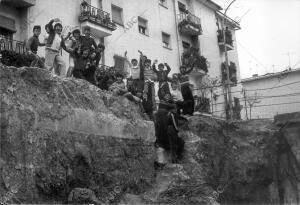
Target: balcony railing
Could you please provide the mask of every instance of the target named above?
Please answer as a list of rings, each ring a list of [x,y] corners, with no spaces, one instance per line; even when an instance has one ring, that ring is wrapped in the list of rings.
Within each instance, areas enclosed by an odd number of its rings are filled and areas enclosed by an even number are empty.
[[[81,5],[81,10],[80,14],[79,19],[80,22],[89,21],[100,26],[102,26],[112,31],[116,29],[116,25],[111,21],[110,14],[98,8],[94,7],[90,5],[86,2],[83,2]]]
[[[226,43],[225,41],[225,43],[228,49],[231,50],[233,49],[233,42],[232,35],[231,31],[227,30],[225,30]],[[217,33],[218,31],[218,42],[221,47],[221,45],[224,46],[224,35],[222,30],[218,30]]]
[[[225,82],[232,84],[231,86],[235,86],[237,83],[237,68],[235,63],[234,62],[230,62],[230,64],[228,68],[229,68],[229,81],[231,82],[227,82],[228,79],[227,78],[226,64],[224,63],[223,62],[221,66],[222,78],[222,82],[227,83]]]
[[[201,21],[200,18],[190,13],[186,13],[180,12],[179,16],[178,14],[179,24],[179,28],[180,32],[185,34],[192,35],[201,35],[202,33]]]
[[[26,43],[24,42],[19,41],[11,39],[1,38],[0,39],[0,51],[6,50],[13,51],[17,52],[18,53],[22,54],[26,52]]]
[[[193,72],[190,74],[197,75],[206,75],[207,71],[208,73],[207,59],[203,56],[201,56],[199,52],[199,48],[197,48],[191,47],[183,53],[181,57],[182,65],[183,65],[188,68],[193,68]]]

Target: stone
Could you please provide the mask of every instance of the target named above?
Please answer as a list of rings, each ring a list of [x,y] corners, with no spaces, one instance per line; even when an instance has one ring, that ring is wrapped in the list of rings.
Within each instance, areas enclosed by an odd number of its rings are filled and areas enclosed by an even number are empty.
[[[17,194],[22,203],[65,203],[71,191],[77,188],[92,190],[98,198],[107,198],[114,187],[118,186],[123,190],[134,190],[134,194],[140,194],[146,190],[154,178],[153,162],[155,158],[154,143],[155,139],[153,122],[145,120],[138,107],[133,103],[124,98],[114,96],[110,93],[99,89],[82,80],[67,78],[54,77],[46,70],[34,68],[17,68],[2,66],[0,70],[0,107],[1,115],[0,119],[1,125],[1,173],[4,181],[0,185],[0,190],[4,191],[20,183],[20,187]]]
[[[70,193],[68,197],[68,203],[79,204],[93,204],[100,205],[102,204],[99,199],[98,200],[94,192],[91,190],[83,188],[74,188]]]
[[[1,126],[0,191],[1,197],[11,189],[16,203],[41,204],[85,203],[156,204],[205,204],[258,203],[262,204],[299,203],[299,161],[300,157],[299,126],[297,119],[293,119],[287,126],[282,127],[291,117],[278,118],[276,122],[264,119],[247,121],[227,122],[208,116],[192,116],[179,126],[179,135],[185,142],[184,159],[173,165],[169,160],[163,169],[155,172],[153,164],[156,157],[154,123],[146,119],[137,105],[122,97],[113,96],[110,92],[103,91],[84,81],[71,78],[53,77],[48,71],[35,68],[18,68],[1,66],[0,71],[0,118]]]

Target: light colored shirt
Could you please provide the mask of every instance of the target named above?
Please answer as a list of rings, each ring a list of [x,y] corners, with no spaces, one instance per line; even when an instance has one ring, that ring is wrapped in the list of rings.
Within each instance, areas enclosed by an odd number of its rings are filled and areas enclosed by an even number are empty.
[[[183,101],[183,99],[181,91],[179,89],[173,90],[172,87],[170,91],[172,96],[174,100],[175,101]]]
[[[50,48],[51,50],[58,51],[58,53],[61,49],[61,45],[62,39],[60,35],[57,34],[56,33],[52,44]]]
[[[47,43],[49,36],[49,34],[46,34],[44,37],[44,42],[46,45],[47,48]]]
[[[145,80],[149,80],[152,81],[156,80],[157,77],[155,72],[151,69],[147,69],[145,68],[144,72],[144,76]]]
[[[135,66],[137,67],[132,67],[131,69],[131,73],[132,79],[140,79],[140,70],[139,66]]]

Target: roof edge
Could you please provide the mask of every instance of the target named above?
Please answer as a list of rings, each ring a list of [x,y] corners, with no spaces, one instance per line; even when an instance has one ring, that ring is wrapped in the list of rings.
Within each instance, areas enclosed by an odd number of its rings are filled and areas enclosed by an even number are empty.
[[[223,8],[218,4],[211,0],[197,0],[199,1],[205,5],[206,6],[216,11],[223,10]]]
[[[296,72],[300,72],[300,68],[296,68],[298,69],[288,70],[286,70],[279,72],[269,74],[261,75],[256,77],[252,77],[243,79],[241,79],[241,83],[251,82],[254,81],[258,80],[265,79],[273,77],[275,77],[285,74]]]
[[[228,21],[227,23],[231,24],[235,29],[236,27],[236,31],[237,30],[241,29],[240,24],[236,21],[231,18],[223,13],[219,11],[216,11],[216,16],[217,14],[220,18],[224,18]]]

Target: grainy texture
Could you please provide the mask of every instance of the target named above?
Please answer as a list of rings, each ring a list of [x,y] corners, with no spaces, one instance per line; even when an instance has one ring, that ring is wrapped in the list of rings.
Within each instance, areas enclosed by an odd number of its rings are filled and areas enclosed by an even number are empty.
[[[150,186],[154,178],[153,164],[155,153],[153,144],[155,139],[153,122],[145,120],[137,107],[126,99],[112,96],[109,92],[104,92],[82,80],[53,78],[47,71],[33,68],[25,68],[17,69],[13,67],[2,67],[0,71],[1,85],[1,190],[1,196],[13,189],[15,193],[13,198],[8,202],[38,203],[45,202],[53,203],[57,202],[61,203],[66,201],[70,192],[75,188],[83,188],[91,190],[102,201],[116,201],[124,192],[141,193]],[[110,195],[116,187],[120,191],[112,197]]]
[[[179,134],[185,141],[184,159],[178,165],[169,164],[161,171],[155,173],[153,166],[156,152],[154,146],[155,136],[153,122],[146,121],[138,106],[124,98],[114,96],[91,85],[85,81],[53,77],[45,70],[29,68],[0,67],[0,92],[1,98],[0,121],[1,125],[0,152],[0,183],[1,203],[100,203],[119,202],[126,204],[178,204],[256,203],[299,203],[299,164],[300,137],[298,120],[290,124],[276,125],[270,120],[255,120],[243,122],[228,123],[208,117],[196,116],[189,118],[189,122],[181,125]],[[281,130],[279,126],[284,126]]]

